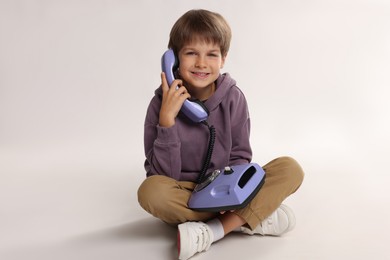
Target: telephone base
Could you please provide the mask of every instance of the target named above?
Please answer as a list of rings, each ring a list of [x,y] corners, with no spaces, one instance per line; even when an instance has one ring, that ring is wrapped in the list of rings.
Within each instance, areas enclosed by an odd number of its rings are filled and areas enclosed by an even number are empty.
[[[254,198],[261,188],[265,180],[265,172],[258,164],[254,163],[226,167],[222,170],[217,170],[208,175],[204,181],[196,186],[192,194],[188,203],[189,208],[199,211],[217,212],[243,208]]]

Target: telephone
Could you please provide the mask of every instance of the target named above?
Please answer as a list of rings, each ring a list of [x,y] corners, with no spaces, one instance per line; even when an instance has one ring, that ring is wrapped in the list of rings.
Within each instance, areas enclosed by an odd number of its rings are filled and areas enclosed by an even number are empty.
[[[200,100],[187,100],[183,104],[181,111],[190,119],[194,122],[199,123],[207,120],[209,113],[208,109],[205,106]],[[168,49],[163,55],[161,60],[162,70],[165,73],[168,84],[171,85],[174,80],[174,72],[178,67],[178,62],[172,49]]]
[[[228,166],[223,169],[218,169],[207,175],[205,179],[200,183],[197,184],[188,202],[189,208],[200,211],[217,212],[242,208],[246,206],[256,195],[265,182],[265,170],[256,163],[245,164],[232,166]]]

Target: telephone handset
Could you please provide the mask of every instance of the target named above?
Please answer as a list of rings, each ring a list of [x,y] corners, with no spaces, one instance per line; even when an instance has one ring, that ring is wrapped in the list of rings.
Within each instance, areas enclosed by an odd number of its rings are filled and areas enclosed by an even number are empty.
[[[207,109],[201,101],[197,100],[187,100],[183,104],[181,110],[188,118],[197,123],[205,121],[208,117],[209,113]],[[178,62],[172,49],[168,49],[163,55],[161,60],[162,70],[165,73],[168,84],[171,85],[174,80],[174,72],[178,67]]]

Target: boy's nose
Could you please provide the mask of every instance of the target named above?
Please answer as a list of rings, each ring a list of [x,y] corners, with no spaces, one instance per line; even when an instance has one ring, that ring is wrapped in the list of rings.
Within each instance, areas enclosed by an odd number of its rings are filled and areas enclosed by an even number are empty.
[[[198,57],[196,61],[195,66],[199,68],[205,67],[206,65],[205,59],[202,57]]]

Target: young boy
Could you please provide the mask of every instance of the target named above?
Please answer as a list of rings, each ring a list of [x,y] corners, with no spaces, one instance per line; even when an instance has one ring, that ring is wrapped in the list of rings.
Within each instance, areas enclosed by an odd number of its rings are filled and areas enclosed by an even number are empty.
[[[207,122],[215,127],[216,135],[213,154],[207,172],[230,166],[249,163],[253,157],[249,140],[250,128],[250,121],[246,98],[228,73],[221,74],[220,70],[224,65],[230,45],[231,35],[230,27],[221,15],[205,10],[190,10],[177,20],[171,31],[168,47],[174,51],[179,61],[179,67],[176,73],[176,80],[169,86],[164,73],[161,74],[161,86],[156,90],[148,108],[145,121],[144,141],[146,158],[145,165],[147,177],[138,190],[138,199],[140,204],[147,212],[169,224],[178,225],[178,245],[179,259],[187,259],[199,252],[208,250],[211,244],[219,240],[232,231],[236,231],[248,234],[280,236],[293,228],[295,224],[294,213],[286,206],[281,204],[283,200],[298,189],[303,180],[303,171],[296,161],[289,157],[278,158],[263,166],[266,176],[264,184],[258,193],[246,207],[233,211],[216,213],[195,211],[188,208],[187,203],[195,186],[206,156],[209,140],[209,131],[204,124],[193,122],[180,112],[181,107],[187,98],[201,100],[210,112]]]

